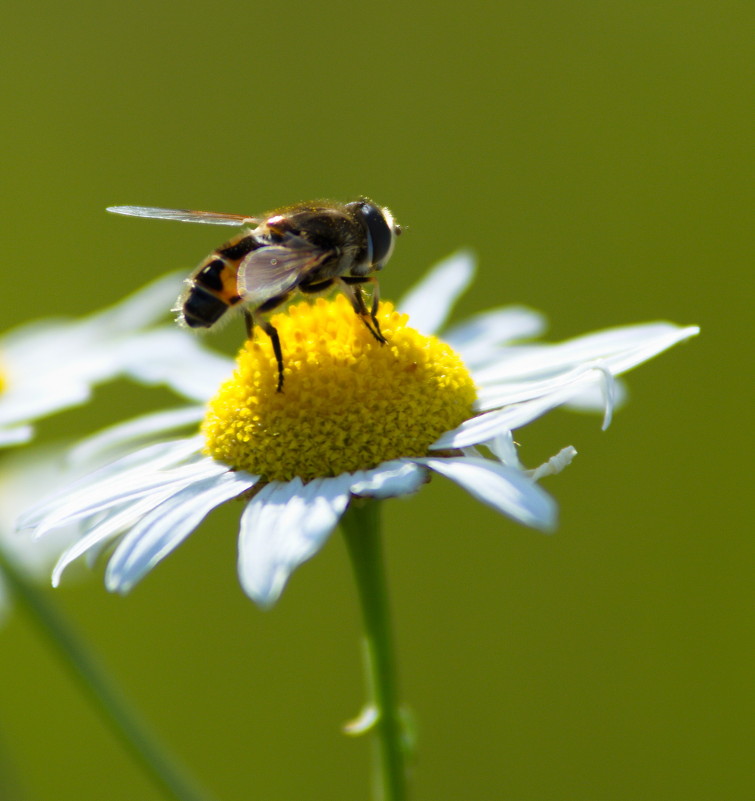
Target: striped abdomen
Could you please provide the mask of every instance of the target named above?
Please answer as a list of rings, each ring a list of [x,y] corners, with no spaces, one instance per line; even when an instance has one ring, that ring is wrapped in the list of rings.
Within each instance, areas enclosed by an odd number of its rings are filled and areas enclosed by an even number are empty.
[[[226,311],[240,303],[242,299],[238,292],[237,279],[238,266],[246,255],[264,244],[253,235],[247,233],[230,240],[220,248],[212,253],[197,269],[191,278],[189,288],[181,303],[181,316],[186,325],[193,328],[208,328],[214,325]]]

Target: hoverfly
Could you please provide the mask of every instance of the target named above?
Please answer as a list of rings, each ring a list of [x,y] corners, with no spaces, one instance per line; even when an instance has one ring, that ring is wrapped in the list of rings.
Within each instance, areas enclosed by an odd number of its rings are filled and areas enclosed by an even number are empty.
[[[259,217],[191,210],[175,210],[136,206],[118,206],[107,208],[111,212],[124,215],[219,225],[241,226],[245,229],[206,257],[187,280],[187,287],[178,302],[179,322],[191,328],[211,328],[232,309],[242,309],[248,334],[250,338],[255,320],[271,339],[278,368],[278,392],[283,387],[283,358],[278,333],[264,315],[284,302],[296,290],[305,293],[318,293],[338,283],[349,298],[355,311],[378,342],[385,343],[376,315],[379,301],[378,284],[372,273],[379,271],[391,257],[396,238],[401,232],[390,211],[365,198],[344,204],[325,201],[295,204]],[[365,283],[372,283],[372,303],[368,311],[362,288]]]

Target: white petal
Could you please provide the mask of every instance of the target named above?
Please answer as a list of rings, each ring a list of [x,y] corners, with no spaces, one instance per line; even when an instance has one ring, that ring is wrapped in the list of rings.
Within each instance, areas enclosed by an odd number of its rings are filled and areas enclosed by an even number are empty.
[[[565,404],[571,411],[590,413],[605,411],[605,388],[601,385],[595,385],[588,388],[573,398]],[[628,396],[628,392],[625,380],[615,378],[612,383],[613,387],[613,404],[615,409],[621,408],[625,403]]]
[[[175,326],[162,328],[147,332],[124,343],[119,356],[123,371],[136,380],[149,385],[161,384],[192,400],[206,402],[217,391],[217,387],[231,376],[234,368],[233,360],[209,349],[201,344],[197,337]]]
[[[273,482],[264,487],[249,503],[241,518],[238,571],[241,584],[248,596],[262,606],[270,606],[277,600],[293,570],[311,557],[320,549],[346,509],[349,499],[350,474],[333,478],[315,479],[305,485],[297,478],[287,483]]]
[[[127,454],[93,472],[79,482],[84,485],[89,478],[99,480],[126,471],[138,469],[143,471],[163,469],[180,463],[200,453],[204,440],[201,433],[193,436],[154,443]]]
[[[494,359],[500,354],[501,346],[517,340],[535,337],[546,329],[545,317],[540,313],[525,307],[512,306],[489,311],[475,316],[468,320],[443,332],[442,339],[459,352],[468,367],[473,367]]]
[[[424,458],[415,460],[459,484],[474,497],[512,518],[526,525],[548,531],[556,527],[557,506],[550,496],[521,471],[489,459],[461,457],[456,458]]]
[[[31,379],[39,383],[47,381],[46,374],[51,371],[56,378],[80,374],[76,367],[83,351],[99,350],[99,338],[88,341],[81,334],[81,321],[47,319],[20,326],[2,337],[2,347],[4,366],[9,372],[12,386]]]
[[[17,427],[0,429],[0,447],[7,447],[22,444],[28,442],[34,436],[34,429],[30,426],[19,426]]]
[[[106,586],[109,590],[124,593],[128,591],[161,560],[178,546],[200,523],[209,512],[226,501],[238,496],[256,483],[258,477],[241,472],[227,471],[223,473],[197,481],[177,492],[146,515],[123,539],[116,549],[108,564],[105,579]]]
[[[117,450],[137,440],[171,431],[200,422],[205,414],[205,408],[201,406],[184,407],[148,414],[105,429],[79,443],[70,453],[71,461],[78,464],[102,459],[108,451]]]
[[[514,430],[532,421],[548,411],[580,395],[586,388],[598,383],[610,381],[610,375],[600,366],[589,366],[572,372],[569,376],[562,377],[552,385],[548,383],[549,391],[542,396],[529,401],[513,404],[497,410],[485,413],[466,421],[456,428],[445,433],[429,447],[433,450],[443,450],[451,448],[460,448],[488,442],[501,433]],[[606,406],[606,418],[610,419],[611,406]]]
[[[0,397],[0,425],[10,425],[40,418],[58,411],[83,404],[91,397],[90,387],[88,383],[67,381],[63,382],[50,381],[43,386],[33,383],[17,390],[11,387],[6,395]]]
[[[434,334],[441,328],[457,299],[465,291],[472,279],[476,268],[476,259],[470,251],[461,250],[440,262],[430,270],[428,274],[399,301],[396,307],[398,311],[409,315],[411,326],[425,334]]]
[[[134,525],[145,515],[150,512],[174,493],[174,488],[170,487],[161,493],[154,493],[138,501],[112,508],[89,530],[62,553],[55,566],[52,573],[52,585],[57,588],[61,580],[63,571],[74,561],[86,553],[91,557],[109,542]]]
[[[680,328],[669,323],[655,323],[602,332],[549,348],[539,354],[532,353],[518,375],[521,380],[524,370],[530,371],[530,380],[514,383],[510,380],[517,367],[509,360],[495,368],[491,367],[475,373],[475,380],[483,383],[475,408],[486,409],[507,405],[523,399],[529,393],[544,396],[533,403],[519,403],[515,411],[508,409],[482,416],[461,426],[467,430],[459,440],[459,447],[484,440],[468,439],[473,428],[479,436],[484,425],[489,431],[492,423],[499,425],[493,432],[516,428],[558,405],[578,399],[601,382],[595,381],[598,371],[602,371],[605,415],[603,427],[609,425],[615,401],[613,376],[625,372],[700,331],[697,327]],[[597,360],[582,362],[582,366],[565,373],[565,367],[597,353],[603,354]],[[447,442],[456,437],[459,429],[443,436],[438,442]],[[497,374],[500,382],[497,386],[491,382]],[[507,419],[512,414],[516,421]]]
[[[606,330],[583,336],[558,344],[548,345],[528,345],[512,348],[497,365],[491,365],[475,372],[475,380],[486,385],[496,382],[509,382],[551,377],[584,364],[601,361],[615,376],[649,359],[676,344],[700,332],[695,326],[682,328],[669,323],[651,323]]]
[[[70,326],[72,322],[63,318],[49,318],[42,320],[36,320],[22,324],[2,334],[2,347],[4,358],[11,358],[15,360],[15,355],[26,356],[32,351],[43,349],[46,342],[54,339],[61,329]]]
[[[644,342],[638,343],[636,347],[629,349],[603,360],[607,368],[615,375],[619,375],[647,361],[678,343],[698,334],[700,330],[696,325],[685,328],[678,328],[669,324],[666,332],[652,337],[647,337]]]
[[[61,499],[69,499],[73,493],[98,485],[102,486],[106,480],[132,477],[162,470],[168,470],[189,460],[196,461],[199,456],[203,441],[202,434],[176,440],[154,443],[127,454],[92,471],[50,496],[34,509],[38,516],[40,511],[46,508],[52,509],[59,504]],[[23,517],[32,517],[31,512]]]
[[[127,334],[151,324],[166,314],[174,304],[183,284],[182,275],[177,272],[160,277],[112,306],[85,319],[80,323],[90,329],[95,330],[101,335],[110,336]]]
[[[506,430],[496,435],[493,439],[486,443],[490,450],[499,460],[502,464],[515,468],[522,469],[515,443],[511,431]]]
[[[600,387],[600,375],[613,377],[607,371],[605,359],[568,370],[563,370],[554,375],[543,378],[533,378],[526,381],[498,383],[494,385],[480,386],[474,408],[479,411],[487,411],[549,395],[565,386],[569,386],[576,380],[588,375],[590,380],[586,383],[582,381],[570,398],[583,396],[588,391],[600,392],[605,407],[605,390]]]
[[[351,494],[382,499],[390,497],[396,497],[413,493],[426,481],[426,471],[411,461],[393,460],[382,464],[371,470],[353,472],[350,487]]]
[[[161,493],[167,489],[172,488],[177,491],[195,482],[215,476],[227,470],[226,466],[205,457],[192,462],[166,470],[133,470],[126,474],[118,474],[91,486],[86,486],[55,503],[39,523],[35,531],[35,537],[41,537],[49,530],[93,515],[125,503],[134,502],[153,493]],[[22,519],[21,523],[28,524],[28,519]]]
[[[113,476],[128,475],[136,469],[144,473],[170,466],[199,451],[201,439],[197,437],[190,440],[158,443],[134,452],[76,480],[69,483],[61,489],[50,494],[40,502],[25,511],[15,523],[18,530],[35,527],[48,515],[52,513],[64,502],[68,501],[73,494],[89,489]]]

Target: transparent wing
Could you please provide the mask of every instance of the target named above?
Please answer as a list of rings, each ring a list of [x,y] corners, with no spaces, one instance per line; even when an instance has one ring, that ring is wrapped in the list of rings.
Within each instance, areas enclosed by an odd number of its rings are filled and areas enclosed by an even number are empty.
[[[171,220],[185,222],[235,226],[247,225],[252,224],[256,225],[260,224],[262,220],[250,216],[203,211],[199,210],[171,209],[137,206],[115,206],[106,208],[108,212],[129,216]]]
[[[238,267],[238,284],[240,293],[246,302],[258,305],[292,289],[312,270],[318,266],[330,255],[332,251],[323,251],[296,237],[290,237],[296,244],[292,246],[265,246],[253,251],[244,258]]]

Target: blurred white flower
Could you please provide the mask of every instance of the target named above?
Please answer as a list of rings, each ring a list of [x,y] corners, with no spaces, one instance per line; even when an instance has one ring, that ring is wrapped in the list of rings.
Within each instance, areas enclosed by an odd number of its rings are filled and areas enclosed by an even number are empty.
[[[369,334],[343,298],[295,306],[273,319],[284,344],[286,369],[285,392],[276,392],[276,362],[267,337],[244,345],[233,378],[204,395],[209,404],[144,417],[106,431],[77,451],[86,458],[203,420],[201,434],[142,447],[82,480],[25,514],[18,524],[41,536],[77,521],[84,533],[62,556],[53,572],[55,584],[66,566],[79,557],[117,543],[106,570],[106,587],[125,593],[192,532],[212,509],[232,498],[244,497],[239,539],[239,578],[246,593],[263,606],[275,602],[293,570],[319,550],[354,497],[388,498],[413,493],[435,472],[451,479],[481,501],[525,525],[551,531],[556,521],[556,504],[534,481],[562,470],[576,453],[570,446],[532,472],[521,468],[511,432],[561,404],[601,409],[607,426],[615,403],[615,377],[699,331],[661,322],[613,329],[555,344],[515,344],[542,332],[542,316],[526,308],[505,308],[485,313],[445,331],[442,342],[433,336],[474,273],[472,257],[462,252],[441,263],[395,310],[383,303],[378,317],[389,344],[381,348]],[[194,387],[203,386],[197,367],[189,362],[179,366]]]
[[[213,357],[198,345],[194,337],[172,325],[154,328],[154,324],[166,315],[179,291],[180,278],[167,275],[110,308],[80,319],[45,319],[26,324],[0,336],[0,447],[21,444],[33,438],[33,421],[69,407],[80,405],[89,399],[93,386],[119,376],[129,376],[148,383],[164,383],[190,398],[201,397],[182,371],[174,381],[170,361],[179,358],[193,358],[203,365],[206,374],[210,367],[207,363],[228,365],[221,357]]]

